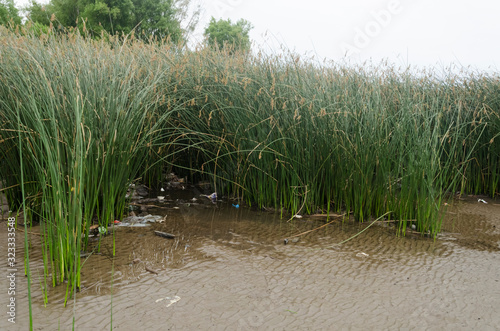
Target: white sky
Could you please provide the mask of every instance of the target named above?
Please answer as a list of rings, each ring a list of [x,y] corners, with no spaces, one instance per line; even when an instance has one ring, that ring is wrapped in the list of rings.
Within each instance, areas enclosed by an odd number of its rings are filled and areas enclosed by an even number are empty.
[[[362,61],[371,59],[376,62],[386,59],[399,65],[434,66],[441,68],[452,63],[461,66],[469,66],[483,70],[500,71],[500,2],[496,0],[312,0],[305,1],[291,0],[204,0],[205,15],[209,17],[238,19],[243,18],[251,22],[254,26],[250,36],[256,45],[271,45],[275,49],[277,44],[283,44],[300,54],[314,55],[316,59],[344,60],[347,48],[352,50],[346,54],[350,61]]]
[[[251,22],[255,28],[250,33],[254,47],[273,52],[278,52],[281,44],[301,55],[314,56],[316,60],[353,61],[372,60],[377,63],[382,59],[401,65],[446,67],[452,63],[459,66],[470,66],[474,69],[500,71],[500,2],[496,0],[312,0],[305,1],[290,0],[193,0],[202,4],[203,11],[196,39],[201,40],[203,31],[211,16],[218,18],[229,18],[233,21],[243,18]],[[17,5],[29,0],[15,0]]]

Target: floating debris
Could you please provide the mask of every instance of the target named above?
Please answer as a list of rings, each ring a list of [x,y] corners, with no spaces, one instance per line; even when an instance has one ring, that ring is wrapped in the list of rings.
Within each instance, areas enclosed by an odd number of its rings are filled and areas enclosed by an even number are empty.
[[[304,216],[302,216],[298,214],[297,214],[292,217],[294,218],[300,219]]]
[[[486,202],[486,201],[482,199],[478,199],[478,202],[481,202],[485,204],[488,204],[488,202]]]
[[[89,229],[91,234],[92,234],[95,236],[99,235],[102,236],[106,235],[108,232],[108,228],[105,226],[101,226],[97,224],[93,225],[91,225]]]
[[[209,195],[199,195],[202,196],[209,198],[214,204],[217,200],[217,193],[215,192]]]
[[[127,192],[125,197],[127,198],[134,199],[140,199],[148,195],[149,193],[149,189],[147,186],[143,185],[139,185],[131,184]]]
[[[108,232],[108,228],[104,226],[100,226],[99,228],[98,226],[98,231],[100,235],[106,235]]]
[[[181,298],[177,295],[173,297],[174,298],[168,297],[159,299],[155,301],[156,303],[160,302],[164,300],[168,300],[170,302],[165,306],[168,307],[179,301]]]
[[[163,217],[158,215],[151,215],[149,214],[145,216],[129,216],[123,219],[119,226],[130,227],[144,227],[149,226],[151,225],[147,223],[153,223],[158,222],[163,219]]]
[[[359,253],[358,254],[357,252],[356,257],[362,257],[364,258],[369,257],[369,254],[362,252]]]
[[[291,242],[294,243],[295,243],[299,242],[300,238],[298,237],[296,237],[290,240],[288,238],[284,239],[284,245],[286,245]]]
[[[238,208],[239,208],[239,204],[234,205],[236,204],[232,204],[233,207]]]
[[[147,227],[151,226],[151,224],[137,223],[130,224],[126,223],[122,223],[121,225],[120,223],[120,226],[129,227]]]
[[[158,231],[154,231],[155,235],[169,239],[174,239],[175,237],[175,235],[169,233]]]
[[[159,274],[159,272],[146,266],[145,265],[145,270],[151,273],[153,273],[157,275]]]

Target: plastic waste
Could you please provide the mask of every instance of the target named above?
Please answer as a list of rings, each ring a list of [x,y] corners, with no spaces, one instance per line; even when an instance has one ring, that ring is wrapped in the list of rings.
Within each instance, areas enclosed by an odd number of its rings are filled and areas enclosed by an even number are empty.
[[[149,224],[137,223],[131,224],[125,223],[123,223],[119,226],[130,227],[148,227],[152,225]]]
[[[215,203],[217,200],[217,193],[215,192],[209,195],[203,195],[203,194],[199,196],[203,196],[208,198],[213,202],[211,203]]]
[[[149,226],[151,225],[147,223],[151,223],[160,222],[163,218],[163,217],[159,215],[149,215],[145,216],[130,216],[123,219],[119,226],[130,227],[144,227]]]
[[[168,307],[179,301],[181,298],[177,295],[173,297],[167,297],[158,299],[155,301],[156,303],[160,302],[164,300],[167,300],[168,302],[166,306],[167,307]]]

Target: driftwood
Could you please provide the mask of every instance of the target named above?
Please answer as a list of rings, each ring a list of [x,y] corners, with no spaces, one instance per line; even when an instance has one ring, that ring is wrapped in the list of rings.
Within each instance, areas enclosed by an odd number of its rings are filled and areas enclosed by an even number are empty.
[[[169,233],[158,231],[154,231],[155,235],[169,239],[174,239],[175,237],[175,235]]]
[[[145,265],[145,270],[151,273],[153,273],[158,275],[159,273],[159,272],[150,268],[146,266]]]

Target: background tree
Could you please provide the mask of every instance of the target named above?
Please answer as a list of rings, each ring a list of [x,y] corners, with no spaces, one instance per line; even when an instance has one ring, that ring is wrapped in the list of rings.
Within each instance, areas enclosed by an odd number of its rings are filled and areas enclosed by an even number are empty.
[[[192,0],[173,0],[176,11],[176,20],[181,23],[181,29],[183,33],[183,40],[187,41],[191,35],[195,30],[197,25],[198,25],[201,12],[202,11],[200,3],[193,3]]]
[[[21,19],[19,15],[19,13],[14,4],[13,0],[0,0],[0,24],[3,25],[7,25],[11,23],[11,22],[16,25],[22,24],[21,23]]]
[[[253,27],[249,22],[243,19],[238,20],[236,23],[232,23],[230,19],[224,20],[222,19],[216,20],[212,17],[206,29],[204,34],[209,45],[218,47],[221,49],[225,47],[234,47],[235,50],[249,51],[251,45],[249,36],[249,32]]]
[[[199,11],[190,9],[191,0],[52,0],[46,5],[42,5],[33,0],[27,10],[27,16],[34,22],[49,25],[53,13],[55,17],[54,25],[67,28],[78,26],[82,29],[84,23],[87,30],[98,37],[103,31],[112,34],[130,33],[135,27],[137,37],[147,39],[153,37],[162,39],[168,37],[175,43],[182,41],[186,31],[181,26],[181,19],[190,19],[185,29],[194,29],[192,22],[197,22]],[[189,16],[190,11],[194,14]]]
[[[51,15],[53,12],[52,8],[50,8],[50,5],[46,5],[39,3],[35,1],[31,1],[29,5],[24,9],[26,13],[28,19],[34,23],[38,23],[39,25],[50,26],[50,21]]]
[[[82,19],[86,20],[86,27],[94,33],[100,35],[103,30],[111,34],[120,33],[128,34],[134,28],[135,18],[134,13],[136,9],[132,0],[100,0],[96,1],[92,0],[56,0],[59,1],[67,1],[65,2],[79,1],[81,10],[79,14]],[[56,18],[58,17],[56,12]]]
[[[135,8],[135,13],[134,26],[137,26],[137,36],[146,39],[151,37],[155,37],[161,39],[165,38],[169,36],[171,41],[175,43],[179,42],[182,38],[182,31],[180,26],[180,22],[176,19],[177,10],[173,0],[164,0],[160,1],[156,0],[133,0]]]
[[[55,14],[57,22],[64,27],[68,27],[75,26],[80,13],[81,7],[81,1],[77,0],[51,0],[45,8],[50,12],[49,18],[52,17],[52,14]]]

